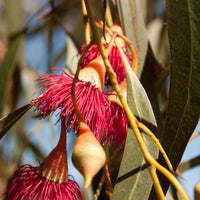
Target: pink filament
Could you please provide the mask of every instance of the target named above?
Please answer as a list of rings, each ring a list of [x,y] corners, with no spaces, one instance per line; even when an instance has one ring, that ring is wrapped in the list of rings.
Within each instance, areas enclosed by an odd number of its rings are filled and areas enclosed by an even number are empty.
[[[112,119],[110,121],[109,128],[109,132],[113,134],[108,134],[111,135],[111,138],[109,138],[109,143],[112,142],[116,144],[116,145],[124,143],[126,141],[127,133],[128,122],[124,111],[121,107],[113,103],[112,102],[111,109],[112,114]]]
[[[62,183],[53,182],[53,181],[47,179],[37,172],[37,167],[34,167],[30,165],[24,165],[20,167],[15,171],[13,179],[8,189],[7,194],[7,200],[25,200],[23,199],[36,200],[77,200],[82,199],[82,194],[80,189],[76,182],[68,179],[68,182]]]
[[[70,75],[63,71],[64,75],[44,75],[39,79],[42,84],[41,89],[44,89],[43,95],[35,99],[34,101],[38,110],[40,110],[43,117],[53,113],[58,109],[60,109],[60,115],[67,120],[67,126],[69,130],[77,131],[78,129],[77,117],[75,113],[71,96],[71,88],[73,79]],[[93,132],[98,140],[99,140],[101,143],[105,132],[106,137],[109,137],[108,127],[110,122],[111,116],[111,103],[107,97],[97,88],[89,82],[77,81],[75,91],[76,100],[79,107],[80,111],[86,122]]]

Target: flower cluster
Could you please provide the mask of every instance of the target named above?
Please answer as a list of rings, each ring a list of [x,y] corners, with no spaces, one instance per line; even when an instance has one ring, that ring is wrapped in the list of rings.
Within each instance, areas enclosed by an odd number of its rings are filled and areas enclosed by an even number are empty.
[[[101,92],[99,88],[95,87],[91,82],[87,82],[79,80],[76,84],[75,93],[76,99],[81,113],[86,122],[93,132],[98,140],[103,144],[106,140],[109,143],[113,143],[118,144],[124,142],[120,139],[125,139],[127,130],[127,121],[123,109],[110,101],[106,94],[109,92]],[[64,117],[67,122],[67,127],[68,131],[72,130],[77,132],[78,128],[77,117],[74,109],[72,100],[71,95],[71,90],[73,79],[73,77],[63,71],[63,74],[59,75],[44,75],[40,78],[40,82],[44,85],[42,87],[44,91],[43,95],[34,100],[37,108],[41,113],[43,117],[53,113],[58,109],[60,109],[60,116]]]
[[[11,184],[7,192],[7,199],[39,199],[49,200],[64,199],[82,199],[81,191],[76,182],[72,180],[68,179],[68,170],[66,144],[66,131],[72,131],[76,133],[78,137],[73,151],[72,160],[77,169],[82,173],[85,179],[84,189],[91,184],[93,178],[106,162],[106,156],[103,145],[106,141],[108,144],[123,145],[126,139],[127,131],[127,120],[123,109],[117,101],[117,96],[112,90],[106,91],[103,89],[112,85],[108,75],[98,48],[94,43],[84,57],[79,75],[79,80],[76,81],[75,88],[75,93],[72,97],[72,87],[74,78],[63,70],[61,69],[62,74],[52,75],[43,75],[38,80],[41,85],[39,90],[43,91],[42,95],[32,101],[36,108],[41,114],[43,118],[54,113],[55,111],[59,110],[58,116],[61,121],[61,130],[60,139],[57,145],[38,167],[33,167],[29,165],[24,165],[18,168],[15,173]],[[112,46],[108,55],[109,60],[117,77],[117,80],[126,94],[126,72],[120,55],[116,46]],[[124,51],[125,56],[130,64],[132,63],[131,55]],[[80,51],[81,55],[85,48],[84,44]],[[109,47],[105,43],[104,48]],[[81,120],[78,118],[80,114]]]
[[[110,86],[111,82],[107,73],[103,74],[106,70],[99,52],[98,47],[95,43],[85,55],[82,64],[82,68],[79,75],[80,79],[76,82],[75,93],[76,100],[81,113],[85,121],[102,145],[106,141],[110,144],[121,144],[125,141],[127,132],[127,120],[123,109],[117,104],[109,100],[110,91],[104,91],[105,86]],[[58,75],[43,75],[39,80],[42,86],[41,87],[44,91],[42,95],[34,100],[36,107],[41,113],[43,117],[53,113],[58,109],[60,109],[60,116],[64,117],[67,122],[67,129],[76,132],[78,131],[78,126],[76,113],[74,109],[71,94],[71,90],[73,79],[73,77],[62,70],[62,74]],[[108,55],[109,60],[118,80],[119,84],[126,81],[126,72],[120,55],[116,46],[112,46]],[[124,52],[129,63],[132,64],[131,55],[125,51]],[[83,45],[80,50],[81,55],[87,45]],[[104,48],[108,48],[108,45],[104,43]]]

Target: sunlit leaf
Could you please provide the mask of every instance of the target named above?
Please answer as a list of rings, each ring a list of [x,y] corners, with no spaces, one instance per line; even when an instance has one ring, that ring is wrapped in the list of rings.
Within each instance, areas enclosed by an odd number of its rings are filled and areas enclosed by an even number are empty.
[[[148,43],[148,40],[145,26],[142,12],[140,6],[141,6],[140,1],[136,0],[117,0],[118,9],[120,14],[121,21],[124,29],[125,34],[133,44],[136,49],[136,50],[138,57],[138,77],[140,77],[141,73],[142,72],[146,56]]]
[[[32,103],[30,103],[26,105],[22,107],[21,107],[7,115],[7,116],[1,119],[0,120],[0,140],[8,131],[22,116],[35,104]]]
[[[124,152],[117,180],[117,184],[115,185],[114,192],[112,198],[115,199],[133,199],[135,200],[148,199],[151,189],[152,185],[152,181],[148,169],[147,170],[144,158],[140,148],[132,130],[129,129]],[[127,93],[128,103],[132,111],[139,120],[141,121],[154,131],[154,133],[157,133],[157,126],[156,122],[151,105],[148,98],[146,93],[140,82],[128,63],[125,66],[126,70],[127,86]],[[146,144],[148,149],[153,156],[157,159],[158,151],[156,146],[153,142],[147,135],[143,135],[143,138]]]
[[[200,71],[199,67],[200,61],[200,39],[199,35],[200,31],[200,5],[198,1],[192,0],[188,1],[188,0],[177,1],[171,0],[167,0],[167,19],[171,56],[170,85],[169,100],[165,125],[162,137],[162,144],[172,163],[174,169],[176,169],[181,159],[188,141],[194,130],[199,119],[200,109],[200,91],[199,87],[200,83]],[[165,191],[166,193],[169,184],[163,177],[162,182]],[[161,157],[158,161],[164,164],[164,162]]]
[[[157,126],[153,111],[147,95],[143,87],[135,74],[130,67],[129,65],[126,69],[127,85],[127,100],[130,107],[132,111],[139,120],[146,124],[150,126],[152,126],[148,128],[152,128],[154,132],[155,131]]]
[[[112,200],[130,199],[131,200],[143,200],[148,199],[150,191],[151,191],[152,183],[151,177],[150,175],[140,148],[134,134],[133,135],[133,131],[129,128],[124,152],[118,175],[118,176],[112,197]],[[147,135],[143,135],[143,138],[150,151],[152,155],[156,157],[157,151],[155,146],[151,140]]]

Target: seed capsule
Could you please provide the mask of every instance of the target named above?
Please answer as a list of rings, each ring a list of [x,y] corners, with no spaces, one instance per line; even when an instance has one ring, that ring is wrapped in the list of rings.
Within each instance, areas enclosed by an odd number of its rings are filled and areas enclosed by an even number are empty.
[[[99,171],[102,168],[106,161],[106,156],[105,152],[103,148],[94,135],[86,123],[82,122],[79,123],[79,128],[80,134],[77,139],[74,148],[72,155],[72,161],[74,165],[77,169],[83,176],[85,181],[84,184],[84,189],[87,189],[91,183],[93,178]]]

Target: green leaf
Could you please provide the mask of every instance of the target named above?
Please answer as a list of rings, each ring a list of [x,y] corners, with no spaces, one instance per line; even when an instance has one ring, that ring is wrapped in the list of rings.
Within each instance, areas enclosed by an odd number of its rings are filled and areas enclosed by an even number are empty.
[[[148,98],[151,104],[153,111],[153,112],[151,115],[155,114],[154,115],[156,119],[158,129],[159,137],[160,138],[162,131],[163,125],[162,120],[163,122],[162,118],[158,101],[158,97],[157,92],[155,85],[155,76],[160,73],[163,69],[163,67],[156,59],[153,52],[150,43],[148,46],[147,58],[146,56],[145,64],[141,76],[140,81],[146,92],[148,96]]]
[[[130,200],[144,200],[148,199],[150,191],[151,191],[152,183],[151,177],[150,175],[144,159],[137,141],[133,132],[129,127],[128,131],[126,143],[124,152],[117,180],[114,189],[111,200],[119,200],[123,199]],[[147,135],[143,135],[143,137],[148,148],[152,154],[152,155],[156,157],[157,153],[156,147],[155,146],[152,141]]]
[[[77,49],[73,41],[70,37],[67,38],[66,53],[66,67],[65,69],[69,74],[74,75],[76,71],[76,67],[74,66],[76,66],[78,62],[78,58],[79,59],[77,55],[76,57],[73,55],[76,55],[78,50]]]
[[[182,163],[178,166],[178,170],[182,173],[186,171],[192,169],[190,168],[196,167],[200,165],[200,156],[198,156]]]
[[[126,69],[127,87],[127,100],[130,107],[132,111],[137,118],[139,120],[145,124],[146,124],[155,134],[157,130],[157,126],[155,118],[150,102],[146,93],[146,92],[135,74],[132,70],[130,66],[131,65],[126,65]]]
[[[183,0],[181,1],[167,0],[167,19],[171,58],[170,85],[169,100],[164,131],[162,137],[162,144],[172,163],[174,169],[176,169],[181,159],[189,139],[193,132],[199,119],[200,109],[200,91],[199,87],[200,83],[200,71],[199,67],[200,61],[200,39],[199,35],[200,31],[200,5],[198,1],[194,0]],[[169,184],[163,177],[161,180],[165,193],[167,191]],[[162,165],[164,162],[161,155],[159,161]]]
[[[0,140],[8,131],[22,116],[35,104],[31,103],[30,103],[26,105],[22,107],[21,107],[7,115],[6,117],[0,119]]]
[[[132,130],[129,128],[125,148],[117,180],[112,197],[113,200],[118,199],[133,199],[135,200],[148,199],[152,186],[152,181],[148,169],[146,169],[145,161],[139,145]],[[148,98],[146,93],[140,82],[135,74],[132,70],[129,64],[126,59],[123,61],[126,69],[127,89],[127,93],[128,103],[132,111],[138,119],[151,128],[153,132],[157,133],[157,127],[156,122],[151,105]],[[158,154],[158,150],[156,146],[153,142],[147,135],[143,134],[143,138],[148,149],[151,154],[156,158]]]
[[[148,43],[148,40],[145,26],[142,12],[140,7],[141,2],[137,0],[117,0],[118,9],[125,34],[129,39],[132,43],[136,49],[136,50],[138,57],[138,77],[140,77],[141,73],[142,72],[146,56]]]

